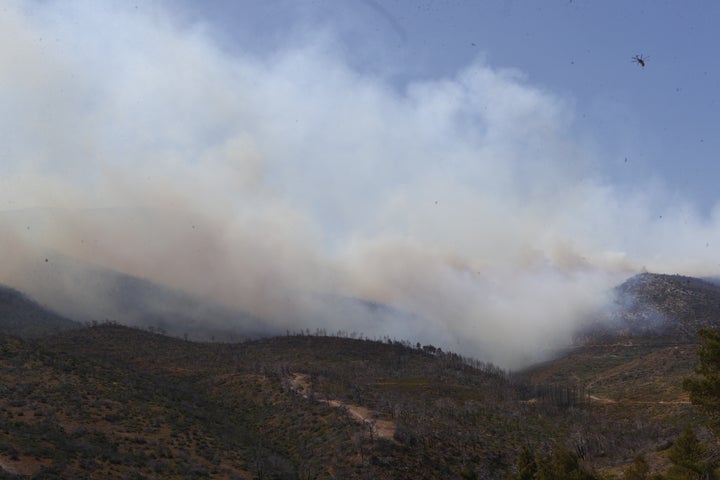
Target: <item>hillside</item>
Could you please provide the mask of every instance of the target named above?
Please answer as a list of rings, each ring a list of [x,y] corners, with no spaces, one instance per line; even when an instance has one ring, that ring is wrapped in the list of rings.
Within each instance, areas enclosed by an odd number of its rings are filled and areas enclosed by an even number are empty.
[[[681,404],[689,402],[682,388],[682,380],[689,375],[697,361],[695,353],[698,329],[720,327],[720,286],[695,278],[676,275],[665,275],[644,273],[630,278],[615,289],[615,303],[604,318],[577,336],[577,346],[561,357],[528,370],[533,381],[564,381],[574,378],[592,398],[626,402],[663,402]]]
[[[418,478],[439,478],[464,468],[499,471],[511,465],[515,450],[531,431],[538,437],[553,424],[553,414],[542,408],[517,402],[510,384],[493,370],[468,367],[455,356],[428,352],[399,344],[329,337],[292,336],[238,344],[197,344],[115,325],[103,325],[52,336],[35,345],[8,338],[3,341],[3,384],[16,386],[6,391],[0,407],[4,447],[0,460],[7,470],[28,474],[44,467],[67,478],[126,478],[156,472],[167,478],[225,476],[254,479],[262,472],[281,478],[325,478],[393,478],[401,472],[414,472]],[[517,417],[527,408],[534,423],[521,426]],[[393,435],[382,437],[377,424],[393,427]],[[359,422],[352,412],[367,412],[367,421]]]
[[[527,369],[523,376],[532,382],[543,383],[575,381],[593,407],[607,409],[609,415],[635,416],[641,426],[650,424],[680,427],[698,422],[697,412],[690,404],[688,396],[682,387],[682,380],[689,376],[697,363],[696,348],[698,328],[720,328],[720,287],[707,281],[690,277],[644,273],[631,278],[615,289],[615,303],[604,318],[577,336],[577,346],[555,360]],[[657,440],[653,448],[645,451],[650,452],[664,445]]]
[[[390,339],[381,341],[324,336],[290,335],[236,343],[200,343],[110,323],[56,332],[40,316],[26,316],[21,328],[52,333],[29,340],[0,336],[0,478],[23,478],[35,474],[46,478],[503,478],[513,471],[523,446],[545,452],[559,445],[581,454],[586,464],[609,472],[631,462],[637,453],[647,453],[654,468],[663,469],[668,464],[666,450],[685,425],[699,425],[703,420],[682,391],[681,382],[696,363],[693,335],[671,337],[668,332],[687,332],[691,325],[714,325],[712,315],[694,316],[715,308],[697,302],[714,302],[714,291],[701,281],[682,277],[641,275],[620,286],[615,330],[606,326],[602,336],[582,337],[585,342],[558,358],[509,377],[495,367],[434,348]],[[5,332],[18,328],[17,316],[34,304],[15,292],[0,318]],[[661,335],[655,329],[629,328],[620,321],[638,320],[650,310],[662,316]]]
[[[555,381],[532,385],[510,381],[490,365],[469,366],[457,356],[398,343],[330,337],[290,336],[236,344],[194,343],[116,325],[100,325],[55,335],[33,344],[10,338],[2,339],[2,384],[7,386],[0,402],[0,461],[6,472],[56,474],[61,478],[259,478],[416,478],[460,478],[461,473],[474,472],[482,478],[501,478],[511,470],[523,445],[547,450],[556,444],[580,450],[598,465],[616,465],[631,457],[637,448],[653,449],[672,440],[679,427],[665,420],[690,413],[688,404],[669,411],[663,406],[655,422],[648,412],[583,402],[571,385]]]
[[[639,399],[645,397],[659,401],[687,401],[681,386],[682,378],[688,375],[696,363],[695,351],[699,328],[720,328],[720,286],[701,279],[681,276],[644,273],[629,279],[615,289],[615,303],[608,310],[607,314],[577,336],[577,345],[564,355],[552,361],[527,369],[535,380],[559,380],[573,378],[588,388],[588,393],[625,395]]]
[[[79,327],[79,323],[63,317],[47,309],[16,290],[0,285],[0,335],[12,335],[24,338],[38,338],[46,334]]]

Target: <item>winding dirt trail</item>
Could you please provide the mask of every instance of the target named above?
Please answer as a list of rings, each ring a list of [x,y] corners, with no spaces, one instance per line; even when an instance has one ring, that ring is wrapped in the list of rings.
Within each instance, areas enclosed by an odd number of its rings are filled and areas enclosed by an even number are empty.
[[[607,404],[612,404],[617,403],[617,401],[609,398],[601,397],[594,395],[588,395],[588,398],[593,401],[600,403]]]
[[[373,433],[376,437],[392,441],[396,430],[396,426],[394,422],[390,420],[380,418],[381,413],[362,406],[350,404],[336,400],[327,400],[329,406],[346,410],[351,418],[357,422],[370,427]],[[294,373],[289,379],[290,389],[305,398],[310,398],[312,391],[310,387],[309,375],[300,373]]]
[[[19,473],[15,471],[12,467],[7,464],[0,458],[0,468],[1,470],[11,474],[16,474]]]
[[[0,472],[5,472],[9,474],[28,478],[39,469],[42,465],[38,462],[26,457],[16,460],[9,459],[6,457],[0,457]]]
[[[624,399],[618,400],[613,399],[594,395],[588,395],[588,398],[593,401],[604,404],[626,404],[649,405],[683,405],[690,404],[692,403],[688,400],[655,401],[629,400]]]

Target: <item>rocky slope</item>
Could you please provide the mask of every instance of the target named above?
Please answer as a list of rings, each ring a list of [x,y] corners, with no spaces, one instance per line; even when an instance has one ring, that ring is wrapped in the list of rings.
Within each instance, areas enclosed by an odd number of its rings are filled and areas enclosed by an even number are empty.
[[[614,302],[595,324],[579,334],[578,343],[611,343],[623,341],[641,341],[653,343],[661,342],[682,344],[693,343],[697,340],[697,331],[702,328],[711,328],[720,326],[720,285],[698,278],[674,275],[643,273],[629,279],[614,289]]]

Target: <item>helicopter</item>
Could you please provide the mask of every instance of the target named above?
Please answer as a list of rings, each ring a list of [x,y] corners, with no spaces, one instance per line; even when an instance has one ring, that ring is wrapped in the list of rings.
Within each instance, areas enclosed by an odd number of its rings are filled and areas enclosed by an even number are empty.
[[[650,57],[645,57],[641,54],[632,57],[632,61],[637,64],[644,68],[646,65],[646,60]]]

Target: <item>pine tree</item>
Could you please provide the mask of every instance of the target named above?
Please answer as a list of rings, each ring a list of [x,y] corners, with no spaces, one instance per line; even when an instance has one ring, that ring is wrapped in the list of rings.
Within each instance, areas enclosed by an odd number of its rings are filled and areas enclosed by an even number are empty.
[[[567,480],[597,480],[598,478],[593,472],[588,470],[583,467],[578,456],[565,448],[556,448],[550,456],[536,460],[537,466],[537,471],[535,476],[535,480],[556,480],[560,479]]]
[[[649,477],[649,472],[650,468],[644,456],[641,454],[636,456],[634,463],[631,467],[624,469],[623,480],[647,480]]]
[[[513,480],[534,480],[537,472],[537,465],[534,454],[528,447],[524,447],[518,461],[518,471],[516,476],[512,477]]]
[[[703,480],[717,480],[718,476],[714,473],[718,462],[711,457],[708,447],[702,444],[698,439],[692,429],[688,427],[678,438],[669,453],[669,457],[673,464],[667,476],[668,480],[688,480],[692,479]]]
[[[711,426],[717,431],[720,426],[720,331],[713,329],[703,329],[698,332],[700,337],[700,344],[697,351],[700,362],[694,371],[698,377],[685,379],[683,386],[685,390],[689,392],[692,403],[701,406],[711,418],[712,422]]]

